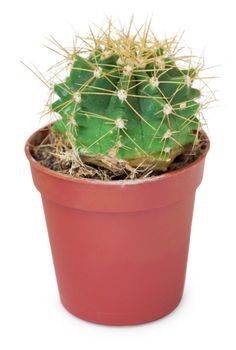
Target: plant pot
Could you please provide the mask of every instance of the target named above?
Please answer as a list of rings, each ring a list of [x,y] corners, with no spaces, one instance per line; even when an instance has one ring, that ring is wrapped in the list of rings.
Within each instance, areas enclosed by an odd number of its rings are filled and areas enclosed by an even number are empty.
[[[47,127],[33,134],[26,143],[25,152],[30,163],[34,184],[41,193],[61,301],[67,310],[82,319],[101,324],[118,325],[138,324],[158,319],[171,312],[179,303],[183,293],[195,192],[202,179],[205,157],[209,148],[209,142],[203,155],[191,164],[181,169],[156,177],[143,180],[123,180],[106,182],[99,180],[79,179],[59,174],[44,167],[34,160],[30,152],[30,144],[38,144],[48,133]]]

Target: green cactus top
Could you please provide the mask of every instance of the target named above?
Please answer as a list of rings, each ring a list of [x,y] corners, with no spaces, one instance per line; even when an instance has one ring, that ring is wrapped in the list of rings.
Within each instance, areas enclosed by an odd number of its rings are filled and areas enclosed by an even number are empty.
[[[170,41],[159,42],[155,37],[151,37],[146,28],[141,36],[140,31],[131,36],[130,32],[120,32],[113,37],[111,31],[103,33],[102,37],[94,38],[94,45],[88,44],[85,54],[76,50],[73,56],[73,62],[69,75],[64,81],[54,85],[54,92],[60,97],[51,105],[51,109],[62,117],[53,126],[53,130],[64,134],[66,138],[72,142],[81,158],[91,163],[102,163],[105,167],[110,164],[120,164],[125,163],[134,166],[152,166],[157,169],[166,169],[176,156],[182,153],[187,145],[193,144],[200,126],[200,122],[197,116],[200,110],[200,104],[197,100],[200,96],[200,90],[192,87],[194,81],[198,73],[197,68],[192,67],[189,57],[180,58],[176,56]]]

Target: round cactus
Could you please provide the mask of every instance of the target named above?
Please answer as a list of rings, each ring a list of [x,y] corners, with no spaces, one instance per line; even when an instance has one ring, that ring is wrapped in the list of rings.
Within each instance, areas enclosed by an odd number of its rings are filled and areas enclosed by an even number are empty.
[[[54,131],[64,134],[66,139],[71,141],[74,148],[85,162],[102,165],[106,167],[116,164],[127,164],[133,167],[152,167],[159,170],[166,170],[171,162],[196,140],[200,126],[199,114],[201,105],[198,100],[200,96],[200,89],[194,88],[194,82],[198,79],[199,67],[192,67],[190,56],[178,56],[175,40],[158,41],[147,26],[133,34],[131,25],[128,30],[119,31],[110,25],[108,30],[100,32],[97,37],[92,33],[90,37],[82,39],[86,46],[77,48],[68,56],[72,63],[68,78],[52,86],[59,98],[51,106],[51,110],[61,117],[52,127]]]

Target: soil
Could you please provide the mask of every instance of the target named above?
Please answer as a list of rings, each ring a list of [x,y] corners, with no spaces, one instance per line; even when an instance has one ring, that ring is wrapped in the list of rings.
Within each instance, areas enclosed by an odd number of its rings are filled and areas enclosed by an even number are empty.
[[[193,152],[192,144],[185,148],[184,153],[176,157],[172,163],[168,166],[167,171],[162,171],[151,168],[153,167],[141,168],[134,168],[128,165],[117,167],[112,167],[112,170],[104,167],[85,163],[81,157],[74,151],[70,145],[66,144],[61,135],[53,132],[49,131],[48,135],[37,145],[31,145],[30,149],[33,157],[37,161],[42,165],[52,170],[60,173],[78,178],[83,178],[96,179],[108,181],[115,180],[137,179],[157,176],[167,172],[171,172],[184,167],[190,164],[199,158],[205,151],[208,146],[208,141],[204,132],[200,132]]]

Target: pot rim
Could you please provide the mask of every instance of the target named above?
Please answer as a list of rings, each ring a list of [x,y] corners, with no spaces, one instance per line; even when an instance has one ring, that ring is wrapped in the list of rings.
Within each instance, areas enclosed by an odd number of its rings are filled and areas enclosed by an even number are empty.
[[[210,147],[210,141],[205,130],[202,130],[207,139],[207,146],[203,153],[193,162],[188,165],[176,170],[169,172],[156,176],[151,177],[142,179],[136,179],[118,180],[106,181],[97,179],[77,178],[67,175],[65,175],[50,169],[42,165],[37,161],[33,157],[30,151],[31,140],[41,131],[46,130],[53,123],[49,123],[35,131],[26,141],[24,149],[26,156],[30,163],[35,169],[48,175],[59,179],[76,183],[82,183],[86,184],[87,183],[92,184],[109,186],[113,185],[115,186],[128,185],[138,185],[144,183],[159,181],[170,178],[171,177],[175,177],[191,169],[201,162],[203,158],[207,155]]]

